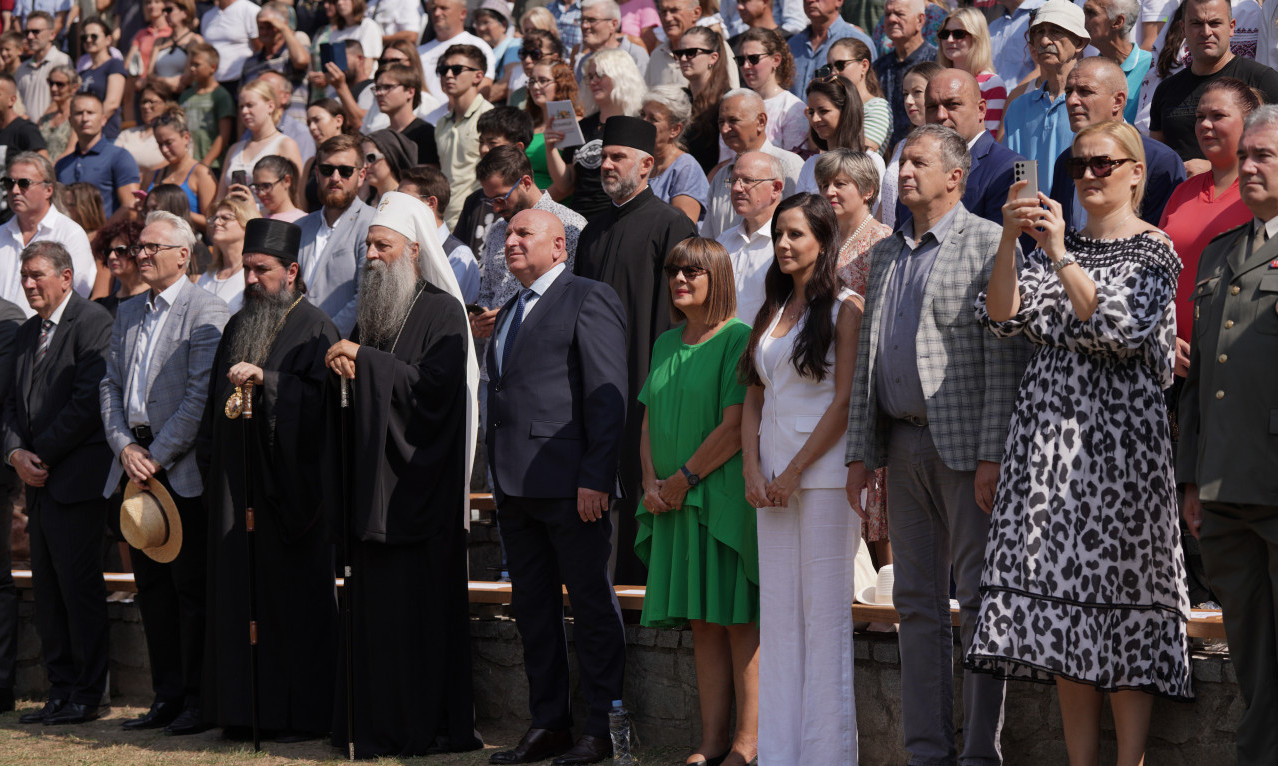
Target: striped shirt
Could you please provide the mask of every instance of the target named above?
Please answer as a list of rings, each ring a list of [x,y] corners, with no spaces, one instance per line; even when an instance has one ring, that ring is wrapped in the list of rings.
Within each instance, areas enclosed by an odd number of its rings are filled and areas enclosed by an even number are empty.
[[[887,141],[892,129],[892,116],[890,107],[886,99],[878,96],[870,99],[863,104],[863,138],[866,142],[879,145],[878,152],[882,155],[888,150]]]
[[[996,133],[1001,123],[1007,94],[1007,90],[1001,77],[993,72],[985,72],[976,77],[983,98],[986,102],[985,128],[992,133]]]

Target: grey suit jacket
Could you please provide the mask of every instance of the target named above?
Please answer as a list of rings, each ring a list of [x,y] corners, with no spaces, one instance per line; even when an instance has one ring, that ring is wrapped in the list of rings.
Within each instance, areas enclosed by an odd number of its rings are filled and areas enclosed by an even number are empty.
[[[302,229],[299,265],[308,290],[307,299],[329,315],[337,326],[343,337],[349,336],[356,322],[358,284],[365,253],[365,237],[376,210],[357,198],[338,220],[322,252],[317,252],[316,238],[323,223],[323,209],[309,214],[297,222]]]
[[[954,471],[973,471],[979,461],[1001,462],[1013,404],[1031,348],[1021,335],[1000,340],[978,323],[973,305],[988,283],[1001,233],[999,226],[970,213],[960,204],[950,231],[938,253],[926,285],[916,341],[916,352],[931,434],[943,462]],[[869,469],[887,464],[887,442],[891,421],[878,408],[874,379],[885,289],[891,277],[902,242],[896,235],[881,240],[870,252],[871,266],[851,397],[846,462],[865,461]]]
[[[146,405],[154,440],[149,448],[152,459],[166,470],[172,489],[184,497],[195,497],[202,493],[202,483],[193,449],[204,412],[213,362],[223,329],[230,316],[225,302],[184,279],[184,284],[162,328],[148,372]],[[118,458],[125,447],[135,442],[128,424],[124,389],[149,295],[149,292],[120,303],[112,332],[106,375],[99,386],[99,400],[108,443],[116,457],[103,492],[109,497],[118,486],[124,469]]]

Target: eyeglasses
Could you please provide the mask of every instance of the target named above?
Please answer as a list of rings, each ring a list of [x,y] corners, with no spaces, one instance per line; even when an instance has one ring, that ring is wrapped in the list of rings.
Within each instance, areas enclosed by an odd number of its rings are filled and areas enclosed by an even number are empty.
[[[589,82],[599,81],[608,76],[597,72],[590,72],[588,71],[585,76],[585,79]]]
[[[672,51],[672,53],[678,60],[691,60],[702,54],[710,54],[715,52],[714,50],[694,47],[692,48],[685,48]]]
[[[969,37],[971,33],[963,29],[955,29],[951,30],[947,29],[943,29],[937,32],[938,39],[943,41],[952,38],[956,41],[961,41]]]
[[[774,178],[761,178],[757,179],[746,177],[734,177],[729,175],[724,181],[726,187],[730,189],[740,184],[744,190],[749,190],[763,182],[775,180]]]
[[[87,34],[82,34],[80,38],[82,42],[95,42],[99,39],[99,35],[95,33],[85,33]]]
[[[366,165],[371,165],[386,158],[383,154],[376,152],[370,152],[365,155],[365,159]]]
[[[595,24],[603,23],[614,20],[607,18],[594,18],[582,16],[580,19],[580,23],[582,27],[592,26]]]
[[[377,84],[372,87],[373,92],[378,95],[387,93],[401,86],[397,83],[392,83],[388,84]]]
[[[847,60],[836,60],[830,65],[834,72],[842,73],[845,68],[852,63],[860,61],[862,59],[849,59]]]
[[[256,194],[261,195],[269,193],[274,186],[280,183],[281,179],[276,179],[275,181],[254,183],[249,185],[251,190]]]
[[[553,84],[556,82],[551,78],[546,78],[542,77],[540,78],[529,78],[527,82],[529,86],[545,87]]]
[[[109,248],[108,254],[112,254],[119,258],[133,258],[132,247],[122,245]]]
[[[209,220],[210,223],[221,224],[229,224],[234,222],[238,222],[238,218],[232,213],[224,213],[211,217]]]
[[[332,176],[334,172],[339,173],[342,179],[350,179],[354,174],[357,169],[354,165],[336,165],[324,163],[316,166],[320,178],[328,178]]]
[[[37,36],[48,30],[49,28],[36,29],[34,28],[29,28],[25,30],[24,35],[28,37]]]
[[[135,258],[143,252],[152,257],[156,255],[162,250],[174,249],[184,247],[181,245],[154,243],[140,243],[129,247],[130,255]],[[216,222],[221,217],[212,219]]]
[[[48,79],[47,82],[48,85],[51,89],[56,88],[63,88],[69,86],[69,81],[65,80],[58,80]]]
[[[664,266],[664,271],[667,277],[671,279],[675,278],[678,274],[682,273],[686,280],[690,281],[708,273],[708,270],[702,267],[691,265],[685,265],[681,266],[672,264]]]
[[[810,82],[830,82],[839,77],[840,72],[830,65],[826,65],[816,69]]]
[[[484,204],[490,207],[495,206],[497,202],[505,203],[508,201],[513,192],[519,188],[523,180],[522,176],[502,197],[492,197],[484,196],[483,199]]]
[[[736,56],[736,61],[739,67],[744,67],[747,63],[752,66],[757,66],[761,60],[770,56],[770,54],[745,54]]]
[[[539,61],[544,57],[551,55],[538,48],[531,48],[521,47],[519,51],[519,56],[521,59],[526,58],[530,59],[535,62]]]
[[[1094,178],[1100,179],[1109,177],[1115,168],[1127,162],[1137,162],[1131,158],[1111,158],[1105,155],[1090,157],[1072,157],[1066,161],[1066,168],[1071,178],[1077,180],[1084,178],[1086,170],[1090,169]]]
[[[16,186],[22,191],[26,191],[33,185],[48,184],[49,182],[41,180],[28,178],[20,178],[16,179],[9,177],[4,177],[0,179],[0,184],[6,191],[10,191]]]
[[[458,77],[464,72],[477,72],[482,70],[469,66],[457,64],[451,65],[440,65],[436,67],[436,74],[441,78],[450,73],[453,77]]]

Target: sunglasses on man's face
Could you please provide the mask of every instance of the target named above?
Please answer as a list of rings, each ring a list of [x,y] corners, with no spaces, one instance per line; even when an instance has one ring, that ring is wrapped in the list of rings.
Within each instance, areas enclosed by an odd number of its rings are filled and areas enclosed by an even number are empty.
[[[315,166],[321,178],[330,178],[335,171],[340,175],[342,179],[349,179],[353,176],[357,169],[354,165],[337,165],[324,163]]]
[[[477,68],[458,64],[453,65],[441,65],[436,68],[436,75],[442,78],[450,73],[453,77],[458,77],[464,72],[477,72],[482,70]]]
[[[1111,158],[1104,155],[1090,157],[1072,157],[1066,161],[1066,168],[1071,178],[1077,180],[1083,179],[1089,167],[1094,178],[1100,179],[1109,177],[1115,168],[1127,162],[1137,162],[1131,158]]]
[[[961,41],[969,37],[970,33],[968,31],[961,29],[955,29],[951,30],[947,29],[942,29],[937,34],[938,39],[942,41],[952,38],[956,41]]]
[[[11,190],[16,186],[22,191],[26,191],[33,185],[45,184],[46,182],[41,180],[28,178],[20,178],[16,179],[9,177],[4,177],[0,179],[0,184],[6,192]]]
[[[28,28],[24,33],[26,37],[38,36],[49,29],[47,28]]]

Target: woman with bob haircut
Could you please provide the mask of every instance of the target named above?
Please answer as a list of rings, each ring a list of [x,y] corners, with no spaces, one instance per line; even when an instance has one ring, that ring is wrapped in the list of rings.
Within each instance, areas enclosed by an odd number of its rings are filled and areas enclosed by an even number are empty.
[[[946,17],[938,34],[939,48],[935,61],[943,67],[959,69],[970,73],[976,79],[982,98],[986,103],[985,128],[989,131],[997,131],[1002,120],[1007,94],[1005,83],[995,71],[992,62],[992,50],[988,27],[984,14],[976,7],[962,7],[952,12]]]
[[[759,761],[768,764],[857,764],[857,747],[852,652],[853,559],[859,543],[859,521],[846,499],[843,451],[863,305],[860,296],[840,287],[837,276],[838,222],[830,203],[818,195],[799,193],[780,203],[772,221],[774,259],[765,276],[765,297],[739,368],[748,385],[741,423],[746,500],[757,509],[760,582]]]
[[[736,290],[730,258],[721,243],[696,236],[676,244],[665,260],[671,320],[677,326],[661,335],[655,343],[650,372],[638,399],[646,405],[641,444],[644,498],[637,512],[639,528],[634,549],[649,571],[641,623],[648,627],[671,628],[691,623],[702,724],[702,742],[687,763],[730,763],[741,766],[755,757],[757,741],[759,576],[755,513],[745,499],[741,454],[741,421],[746,389],[738,375],[738,364],[749,340],[750,327],[736,318]],[[729,725],[735,696],[737,731],[732,737]]]
[[[1028,181],[1013,184],[1004,207],[1003,233],[986,292],[976,302],[977,317],[998,337],[1023,333],[1035,348],[1018,390],[992,512],[981,587],[981,606],[965,665],[1004,678],[1055,683],[1070,764],[1098,763],[1103,698],[1108,695],[1113,713],[1118,766],[1143,765],[1154,695],[1192,701],[1188,635],[1189,601],[1182,553],[1170,431],[1163,391],[1172,384],[1175,332],[1174,298],[1181,262],[1165,235],[1137,215],[1145,188],[1145,156],[1140,135],[1129,123],[1104,121],[1078,131],[1067,166],[1088,221],[1080,231],[1065,230],[1061,204],[1041,193],[1029,200],[1016,198]],[[1039,247],[1018,260],[1016,241],[1029,235]]]

